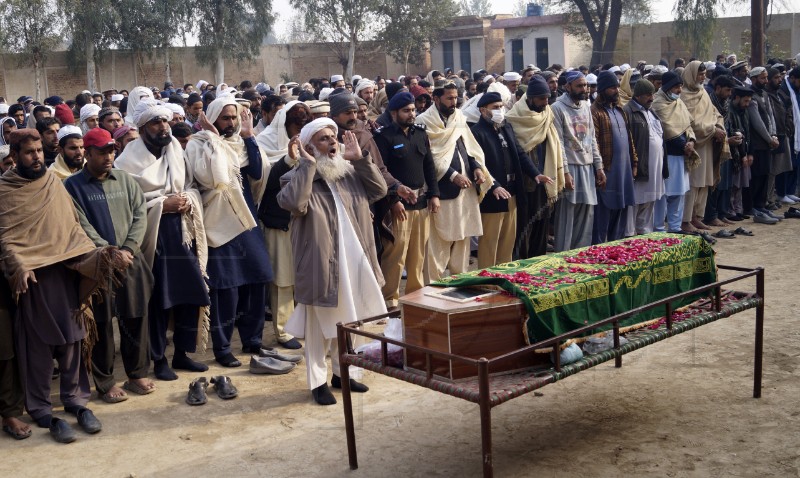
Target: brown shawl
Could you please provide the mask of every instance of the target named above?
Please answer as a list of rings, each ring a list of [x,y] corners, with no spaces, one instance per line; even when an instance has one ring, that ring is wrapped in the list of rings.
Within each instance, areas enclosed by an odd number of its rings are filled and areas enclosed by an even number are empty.
[[[81,226],[71,198],[58,177],[48,169],[40,179],[30,180],[19,175],[13,168],[0,178],[0,266],[9,280],[26,272],[63,262],[65,266],[78,272],[81,276],[79,287],[79,309],[74,312],[74,317],[87,333],[83,346],[84,358],[89,366],[90,351],[97,336],[91,305],[92,296],[111,287],[115,270],[122,270],[122,266],[114,261],[113,247],[96,248]]]

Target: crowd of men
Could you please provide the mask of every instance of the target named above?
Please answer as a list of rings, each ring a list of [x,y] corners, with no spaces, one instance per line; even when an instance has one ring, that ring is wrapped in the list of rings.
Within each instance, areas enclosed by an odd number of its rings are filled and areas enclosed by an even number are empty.
[[[245,354],[269,356],[272,349],[264,346],[265,310],[269,309],[278,346],[304,350],[312,399],[323,406],[337,403],[328,383],[327,355],[332,361],[331,387],[340,388],[336,324],[397,309],[403,277],[407,294],[445,276],[467,271],[475,254],[478,268],[658,231],[702,235],[706,241],[754,234],[740,224],[746,218],[765,225],[800,216],[797,192],[800,169],[800,58],[752,66],[732,55],[709,62],[678,59],[671,69],[663,59],[659,64],[529,67],[499,74],[438,71],[393,79],[334,76],[297,84],[198,84],[81,93],[69,101],[53,95],[40,104],[28,96],[0,104],[0,265],[8,281],[0,281],[0,401],[4,430],[18,440],[31,435],[30,425],[20,419],[24,410],[59,442],[73,442],[76,433],[66,421],[54,416],[49,393],[56,363],[63,407],[88,434],[103,428],[88,406],[92,377],[99,399],[113,404],[157,389],[149,370],[159,380],[177,380],[176,370],[204,372],[209,366],[191,356],[210,340],[215,360],[222,367],[241,366],[231,345],[236,328]],[[115,380],[113,317],[117,318],[125,380],[121,387]],[[369,387],[351,378],[351,390],[365,393]],[[173,329],[171,361],[167,358],[168,328]]]

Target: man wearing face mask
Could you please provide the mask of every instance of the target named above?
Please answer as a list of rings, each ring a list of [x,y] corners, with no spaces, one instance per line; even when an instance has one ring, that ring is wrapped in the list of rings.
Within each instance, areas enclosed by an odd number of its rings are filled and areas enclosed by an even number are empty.
[[[623,111],[629,119],[631,135],[639,161],[635,176],[634,189],[635,207],[635,234],[646,234],[653,231],[653,216],[655,201],[664,195],[664,177],[669,175],[665,167],[663,148],[663,129],[660,121],[650,109],[654,100],[655,87],[648,80],[642,79],[637,82],[633,90],[633,99],[623,107]]]
[[[445,269],[449,268],[452,274],[466,272],[469,263],[470,237],[483,235],[479,204],[493,182],[484,164],[484,153],[467,126],[465,115],[456,106],[458,95],[458,87],[451,83],[435,89],[433,94],[434,106],[418,117],[417,121],[425,126],[431,144],[440,194],[440,212],[431,218],[431,230],[426,261],[427,279],[434,281],[443,277]],[[473,180],[478,190],[473,190]]]
[[[523,218],[527,216],[527,204],[522,176],[523,172],[537,183],[550,183],[552,179],[542,175],[519,144],[512,128],[505,120],[505,108],[499,93],[491,92],[483,95],[477,105],[481,115],[479,121],[470,130],[483,151],[487,168],[494,179],[486,198],[482,201],[480,206],[483,235],[480,239],[478,250],[478,268],[484,268],[511,261],[517,233],[517,216],[518,208]]]
[[[606,180],[595,134],[588,98],[588,84],[583,74],[578,71],[566,72],[565,92],[552,107],[556,127],[561,141],[564,154],[565,188],[563,197],[557,202],[555,216],[555,251],[563,251],[591,245],[594,216],[594,207],[597,203],[596,186],[605,187]]]
[[[233,355],[231,347],[234,325],[238,328],[245,353],[259,353],[262,345],[265,303],[265,285],[274,278],[262,233],[257,229],[255,219],[256,211],[249,183],[244,177],[260,180],[263,173],[261,155],[253,133],[252,115],[248,108],[241,107],[231,95],[223,95],[213,101],[207,109],[207,115],[201,113],[198,121],[204,131],[194,134],[186,147],[186,162],[193,172],[193,177],[203,198],[203,216],[209,248],[208,277],[211,300],[210,332],[216,362],[225,367],[238,367],[242,363]],[[237,319],[237,311],[242,311],[242,316]]]
[[[633,178],[637,172],[638,160],[629,129],[629,118],[619,105],[620,98],[618,81],[615,73],[605,71],[598,74],[598,97],[592,105],[591,110],[597,142],[607,180],[606,184],[598,189],[598,203],[595,209],[592,238],[592,243],[597,244],[621,239],[624,235],[627,218],[628,207],[635,204],[633,185]]]
[[[510,123],[521,147],[530,156],[538,170],[555,181],[540,185],[528,178],[524,178],[527,201],[527,217],[518,213],[518,232],[517,242],[521,259],[547,254],[547,238],[551,211],[564,187],[564,155],[558,133],[554,124],[554,115],[548,103],[550,96],[550,89],[543,77],[535,74],[528,84],[524,101],[518,101],[506,116],[506,120]]]

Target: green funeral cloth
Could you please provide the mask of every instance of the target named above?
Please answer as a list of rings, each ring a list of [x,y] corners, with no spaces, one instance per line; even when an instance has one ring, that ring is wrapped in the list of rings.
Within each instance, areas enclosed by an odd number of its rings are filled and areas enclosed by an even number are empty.
[[[521,299],[527,308],[528,317],[522,330],[528,343],[536,343],[667,297],[715,282],[717,277],[713,250],[701,237],[664,233],[650,234],[545,256],[511,262],[483,270],[477,270],[448,277],[432,284],[451,287],[478,285],[496,285]],[[662,306],[620,321],[620,326],[628,326],[663,316],[665,311]],[[681,307],[699,298],[695,295],[673,303],[673,307]],[[598,330],[611,329],[610,325]]]

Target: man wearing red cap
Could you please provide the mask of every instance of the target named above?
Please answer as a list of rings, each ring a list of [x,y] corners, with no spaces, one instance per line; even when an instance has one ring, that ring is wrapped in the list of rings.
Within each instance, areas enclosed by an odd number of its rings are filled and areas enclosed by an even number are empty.
[[[93,128],[83,138],[87,162],[81,172],[68,178],[64,184],[74,201],[83,229],[96,246],[115,246],[124,259],[125,271],[120,286],[115,288],[113,301],[109,293],[93,304],[98,333],[98,340],[93,350],[92,359],[93,376],[99,397],[109,403],[116,403],[127,399],[127,395],[114,381],[114,366],[115,350],[112,317],[117,316],[120,335],[120,350],[124,367],[129,380],[122,387],[139,395],[153,392],[156,386],[147,377],[149,366],[147,307],[153,286],[153,275],[140,250],[146,227],[146,204],[142,190],[132,177],[124,171],[112,169],[115,156],[115,142],[108,131],[102,128]]]

